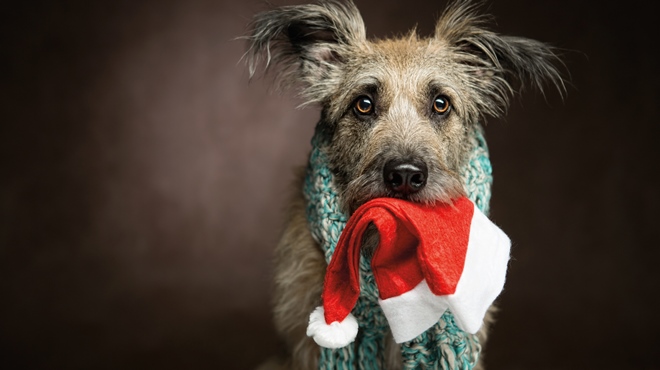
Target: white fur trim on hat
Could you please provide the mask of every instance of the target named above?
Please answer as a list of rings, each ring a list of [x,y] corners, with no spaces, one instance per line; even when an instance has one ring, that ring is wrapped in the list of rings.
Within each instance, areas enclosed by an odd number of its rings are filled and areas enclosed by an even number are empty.
[[[425,280],[424,280],[413,289],[398,296],[389,298],[384,300],[379,299],[379,303],[389,324],[392,333],[396,343],[401,343],[412,340],[437,323],[442,315],[449,307],[447,301],[434,294],[430,289]]]
[[[389,324],[395,341],[401,343],[414,339],[436,323],[447,309],[451,310],[458,327],[471,334],[477,333],[481,327],[487,310],[503,289],[510,250],[510,239],[481,212],[476,207],[472,220],[464,268],[454,294],[435,296],[425,279],[413,289],[400,295],[383,300],[379,298],[379,303]]]
[[[311,313],[307,330],[307,336],[312,337],[316,343],[325,348],[335,349],[345,347],[354,341],[357,335],[358,329],[358,323],[355,317],[349,313],[347,317],[341,322],[336,321],[327,325],[325,319],[323,307],[319,306]]]

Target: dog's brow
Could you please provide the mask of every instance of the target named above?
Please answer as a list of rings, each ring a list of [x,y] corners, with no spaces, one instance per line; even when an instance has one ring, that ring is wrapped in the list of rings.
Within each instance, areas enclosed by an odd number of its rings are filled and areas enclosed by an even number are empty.
[[[371,76],[364,78],[355,80],[350,83],[344,91],[341,97],[342,100],[351,99],[355,98],[357,94],[358,95],[365,94],[374,95],[378,93],[382,87],[381,83],[376,77]]]
[[[446,81],[440,80],[435,79],[435,80],[430,81],[428,85],[429,87],[429,91],[432,93],[443,93],[455,95],[458,94],[457,90],[450,84]]]
[[[369,84],[364,84],[358,87],[355,91],[359,94],[376,95],[380,92],[380,88],[381,88],[380,84],[372,83],[367,83]]]

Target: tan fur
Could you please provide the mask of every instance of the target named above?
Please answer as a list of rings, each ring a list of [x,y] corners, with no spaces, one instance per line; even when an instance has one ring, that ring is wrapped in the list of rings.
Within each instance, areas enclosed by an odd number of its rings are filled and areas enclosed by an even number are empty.
[[[459,173],[471,150],[470,137],[487,117],[500,117],[508,106],[510,96],[527,82],[543,91],[542,83],[547,80],[561,91],[564,82],[551,62],[556,58],[549,46],[534,40],[498,35],[484,27],[484,18],[469,1],[456,0],[438,20],[434,36],[422,38],[413,31],[404,37],[381,40],[367,40],[364,23],[353,1],[322,0],[312,4],[279,7],[256,15],[248,39],[249,49],[246,58],[252,76],[262,60],[268,69],[271,65],[280,65],[279,82],[284,86],[297,86],[306,104],[319,104],[322,113],[319,126],[331,139],[324,149],[340,195],[339,201],[344,211],[349,214],[366,201],[378,197],[401,197],[418,203],[448,202],[465,193]],[[305,334],[309,315],[320,303],[326,264],[322,251],[312,238],[306,218],[301,173],[294,187],[296,193],[291,201],[285,231],[276,249],[274,304],[275,326],[288,348],[284,358],[264,364],[263,368],[302,369],[317,369],[320,348]],[[423,188],[413,193],[396,192],[385,179],[384,170],[395,160],[422,162],[428,173]],[[400,347],[390,339],[386,346],[386,369],[402,368]],[[494,319],[495,308],[491,307],[478,334],[482,347],[486,343],[488,331]],[[378,234],[371,228],[363,240],[364,253],[369,255],[378,243]],[[373,102],[374,112],[362,116],[355,109],[355,102],[366,96]],[[437,96],[449,99],[451,110],[446,114],[437,114],[431,109]],[[483,369],[483,355],[476,369]]]
[[[281,336],[286,342],[289,357],[285,363],[285,369],[312,369],[317,368],[319,348],[314,341],[305,335],[309,315],[321,302],[321,295],[326,267],[326,262],[320,248],[312,237],[305,214],[305,204],[301,192],[297,192],[292,199],[288,213],[288,222],[282,237],[276,248],[274,303],[274,315],[275,327]],[[302,170],[296,183],[296,189],[302,189]]]

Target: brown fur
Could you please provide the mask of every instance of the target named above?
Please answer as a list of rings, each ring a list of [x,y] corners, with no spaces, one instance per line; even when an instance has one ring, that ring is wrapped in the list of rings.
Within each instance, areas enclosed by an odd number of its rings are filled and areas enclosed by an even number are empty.
[[[398,39],[368,40],[360,14],[352,2],[322,1],[314,4],[279,7],[256,15],[252,25],[247,56],[251,76],[264,58],[266,68],[276,63],[283,68],[278,81],[283,87],[298,86],[306,104],[319,104],[322,110],[320,126],[332,138],[325,150],[340,193],[340,204],[349,214],[366,201],[378,197],[401,197],[417,202],[446,202],[465,193],[459,173],[471,149],[469,137],[488,116],[497,117],[506,111],[510,96],[527,82],[543,91],[543,82],[548,80],[561,91],[563,86],[559,73],[551,62],[556,59],[551,49],[538,41],[497,35],[484,27],[484,17],[477,14],[475,7],[466,1],[453,2],[439,20],[433,37],[421,38],[414,32]],[[291,201],[285,232],[276,250],[276,263],[274,311],[276,328],[286,343],[287,359],[280,363],[272,362],[271,366],[289,369],[311,369],[317,367],[319,348],[305,333],[309,314],[319,305],[326,264],[321,250],[312,238],[306,218],[303,196],[298,191]],[[428,169],[425,186],[416,193],[405,194],[392,190],[384,181],[383,168],[391,160],[422,161]],[[402,367],[398,345],[391,343],[387,348],[387,369],[396,369]],[[355,110],[356,99],[367,96],[375,106],[372,114],[362,115]],[[434,113],[432,106],[437,95],[449,99],[451,109],[445,115]],[[491,308],[479,335],[483,345],[493,316]],[[365,248],[372,249],[379,239],[373,233],[365,238]],[[299,181],[294,189],[303,189]]]

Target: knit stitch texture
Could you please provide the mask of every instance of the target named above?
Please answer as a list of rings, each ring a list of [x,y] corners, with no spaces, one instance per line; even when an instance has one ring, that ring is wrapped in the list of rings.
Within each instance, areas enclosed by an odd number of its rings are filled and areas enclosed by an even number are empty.
[[[374,370],[383,368],[384,359],[385,339],[389,332],[388,324],[378,303],[378,292],[368,259],[360,257],[360,297],[352,312],[359,322],[359,334],[354,344],[338,349],[321,348],[319,363],[319,370]],[[327,162],[326,148],[329,138],[318,125],[312,141],[312,148],[304,185],[304,195],[307,203],[306,212],[312,235],[324,252],[327,264],[331,259],[340,235],[349,217],[339,209],[337,189]],[[415,369],[470,370],[476,365],[481,348],[477,336],[466,333],[457,327],[451,312],[447,311],[436,325],[414,339],[401,345],[404,369]],[[468,196],[484,214],[488,214],[492,180],[492,172],[486,143],[480,128],[475,128],[471,138],[473,147],[468,164],[462,169],[461,174]]]

